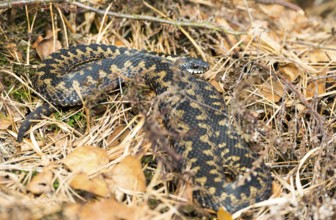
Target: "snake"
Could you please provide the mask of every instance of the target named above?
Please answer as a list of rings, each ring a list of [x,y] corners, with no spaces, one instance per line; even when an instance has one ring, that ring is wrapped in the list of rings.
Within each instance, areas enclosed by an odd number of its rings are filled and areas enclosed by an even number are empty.
[[[225,103],[221,95],[210,83],[199,76],[209,70],[209,64],[201,59],[187,56],[170,55],[102,44],[91,44],[71,46],[53,53],[43,61],[37,71],[32,77],[32,86],[47,101],[26,116],[19,129],[17,137],[17,142],[22,142],[25,134],[35,120],[48,116],[56,111],[55,107],[77,106],[90,99],[96,99],[97,95],[105,94],[117,88],[122,83],[127,83],[128,79],[139,77],[159,96],[164,97],[158,100],[159,111],[163,115],[163,124],[172,136],[172,146],[175,151],[182,159],[178,162],[181,172],[186,171],[191,174],[194,187],[193,196],[198,204],[203,207],[215,210],[222,208],[232,213],[255,203],[268,199],[271,194],[272,179],[270,169],[262,162],[258,162],[259,157],[253,152],[237,130],[230,122],[228,117]]]

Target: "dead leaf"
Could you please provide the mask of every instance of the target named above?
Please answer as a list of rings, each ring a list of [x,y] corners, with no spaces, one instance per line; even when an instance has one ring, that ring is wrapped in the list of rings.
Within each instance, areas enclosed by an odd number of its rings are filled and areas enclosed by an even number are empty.
[[[307,84],[307,87],[305,91],[305,97],[307,98],[311,98],[315,96],[319,96],[326,93],[326,78],[322,77],[327,75],[327,69],[325,68],[317,74],[316,73],[316,78],[320,77],[322,78],[318,79],[312,81]]]
[[[54,165],[50,165],[46,167],[45,167],[41,173],[39,173],[35,176],[32,179],[28,184],[26,188],[27,188],[27,190],[36,195],[39,195],[44,193],[48,193],[52,191],[53,189],[53,182],[54,176],[53,169]]]
[[[214,22],[216,24],[223,27],[223,28],[228,29],[232,29],[230,25],[225,18],[221,17],[215,17]]]
[[[105,0],[91,0],[90,2],[94,5],[104,4],[105,2]]]
[[[283,86],[278,80],[274,79],[270,80],[270,79],[264,83],[259,86],[260,90],[259,90],[263,97],[269,101],[273,103],[273,102],[277,102],[281,99],[284,94],[284,88]]]
[[[112,148],[118,146],[125,138],[130,132],[130,130],[129,129],[125,129],[126,127],[126,125],[120,125],[111,133],[107,139],[108,144],[109,142],[108,148]]]
[[[39,44],[44,40],[44,37],[41,35],[39,35],[36,39],[34,43],[32,44],[32,48],[35,49],[36,49]]]
[[[115,46],[122,47],[126,47],[126,46],[123,41],[119,40],[116,40],[114,44]]]
[[[0,130],[4,130],[8,128],[10,125],[11,127],[11,120],[9,118],[5,117],[1,117],[1,114],[0,117]]]
[[[220,208],[217,212],[217,219],[220,220],[233,220],[233,218],[231,214],[223,209],[224,208]]]
[[[1,46],[5,47],[13,58],[20,62],[24,62],[24,60],[22,54],[18,48],[17,44],[13,43],[8,43],[10,44],[5,44]]]
[[[306,110],[307,109],[306,106],[293,100],[289,100],[291,99],[285,101],[285,107],[288,108],[295,106],[296,109],[300,112],[302,112]]]
[[[289,63],[281,66],[279,66],[279,68],[283,74],[285,74],[286,79],[290,81],[291,82],[293,82],[300,74],[299,68],[294,64],[293,63]]]
[[[56,39],[55,43],[53,39],[48,39],[40,42],[36,48],[36,51],[39,56],[41,59],[42,60],[46,59],[50,54],[56,51],[61,49],[62,47],[61,42],[57,40]]]
[[[310,83],[307,85],[306,92],[306,98],[312,98],[312,97],[321,95],[325,93],[326,93],[325,84],[325,80],[317,80],[316,82]]]
[[[271,4],[273,5],[259,5],[259,6],[264,13],[265,13],[272,18],[279,19],[281,18],[281,15],[283,15],[285,8],[282,6],[275,4]]]
[[[96,171],[101,168],[109,162],[109,158],[105,150],[98,147],[90,146],[81,146],[83,147],[78,147],[70,154],[63,160],[63,162],[66,166],[66,167],[72,171],[77,171],[84,172],[90,174]]]
[[[62,46],[60,42],[57,38],[54,40],[54,36],[55,37],[52,31],[51,30],[47,30],[46,36],[43,38],[42,36],[38,36],[37,40],[33,43],[32,48],[35,49],[39,56],[41,60],[43,60],[49,56],[52,53],[62,48]],[[57,37],[57,32],[61,29],[57,29],[55,32]]]
[[[262,48],[265,50],[275,54],[279,54],[281,50],[281,46],[279,42],[278,36],[274,33],[273,32],[265,31],[264,25],[262,22],[256,21],[254,25],[251,30],[248,34],[250,40],[252,39],[256,41],[255,43],[258,48]]]
[[[227,55],[227,52],[231,50],[232,49],[232,45],[235,45],[238,41],[236,36],[232,35],[228,35],[224,37],[227,39],[225,40],[219,41],[218,44],[214,45],[214,49],[215,48],[217,53],[224,55]],[[232,28],[225,18],[221,17],[215,17],[214,21],[216,25],[220,26],[224,29],[231,30]]]
[[[210,83],[215,87],[218,92],[223,93],[224,93],[224,91],[220,84],[215,80],[211,80]]]
[[[103,172],[105,176],[110,179],[111,185],[113,187],[112,190],[116,192],[118,194],[123,193],[123,190],[128,190],[134,192],[145,192],[146,188],[146,182],[145,178],[140,161],[138,158],[131,156],[127,156],[126,158],[107,172]]]
[[[187,181],[189,180],[185,181],[179,181],[177,187],[177,191],[176,189],[175,195],[188,201],[192,202],[193,200],[193,195],[194,187],[191,183],[191,181]]]
[[[31,150],[34,149],[34,145],[31,139],[27,139],[25,138],[23,139],[24,141],[20,143],[19,144],[21,153],[22,152],[26,152]],[[38,147],[41,147],[45,145],[44,141],[38,141],[36,142]]]
[[[133,207],[127,206],[112,199],[108,199],[110,200],[106,200],[85,204],[86,205],[76,204],[70,204],[66,206],[64,213],[66,219],[87,220],[118,220],[122,219],[127,220],[141,219],[145,214],[145,210],[142,206]]]
[[[268,15],[271,18],[278,23],[279,26],[283,27],[289,32],[300,32],[301,28],[302,29],[306,27],[308,22],[308,18],[309,17],[305,16],[304,11],[300,10],[289,10],[282,6],[276,4],[266,5],[262,5],[260,4],[259,6],[262,11]],[[281,35],[282,33],[283,32],[278,33]]]
[[[328,63],[331,61],[335,61],[336,59],[336,51],[332,50],[329,50],[327,51],[323,49],[313,49],[315,50],[311,50],[306,53],[305,53],[303,57],[308,61],[314,64],[321,63]],[[327,45],[332,48],[336,48],[336,45],[332,46],[333,45]]]
[[[62,134],[56,133],[50,133],[52,134],[48,134],[48,138],[50,138],[54,144],[56,146],[54,147],[60,149],[62,148],[69,145],[69,141],[67,136]]]
[[[272,193],[273,197],[278,198],[280,197],[282,192],[283,192],[283,188],[282,188],[281,184],[277,183],[279,182],[273,181],[272,184]]]
[[[0,92],[1,94],[4,90],[4,86],[0,80]]]
[[[89,176],[85,173],[80,173],[73,177],[71,181],[70,186],[75,189],[85,191],[99,196],[104,197],[110,196],[110,192],[106,183],[106,182],[101,174],[93,178],[89,178]]]
[[[183,8],[183,10],[180,10],[180,15],[184,17],[184,16],[189,17],[190,17],[191,20],[196,19],[203,20],[207,20],[209,16],[207,13],[202,12],[202,10],[195,10],[195,7],[191,5],[184,5]],[[210,5],[212,4],[211,1],[203,1]]]

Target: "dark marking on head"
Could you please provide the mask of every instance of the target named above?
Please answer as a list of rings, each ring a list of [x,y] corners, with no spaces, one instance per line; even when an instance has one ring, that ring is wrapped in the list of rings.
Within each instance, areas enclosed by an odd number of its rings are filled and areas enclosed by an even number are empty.
[[[187,57],[186,58],[182,58],[182,62],[180,62],[180,67],[179,67],[182,71],[186,71],[192,74],[202,74],[206,72],[209,68],[209,64],[206,62],[200,59]]]

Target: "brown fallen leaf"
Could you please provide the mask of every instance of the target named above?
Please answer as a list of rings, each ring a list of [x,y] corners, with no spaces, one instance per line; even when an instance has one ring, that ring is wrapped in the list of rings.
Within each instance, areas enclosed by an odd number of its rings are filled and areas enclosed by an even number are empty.
[[[280,5],[275,4],[267,5],[262,5],[260,4],[259,6],[261,10],[279,24],[279,26],[286,27],[286,30],[290,32],[297,32],[299,31],[307,25],[308,18],[305,16],[304,11],[298,8],[295,10],[289,10],[286,8]],[[284,33],[280,32],[279,35]]]
[[[125,129],[126,127],[126,125],[119,125],[119,126],[115,128],[115,130],[111,133],[107,139],[108,144],[109,143],[107,148],[112,148],[118,146],[125,138],[130,132],[130,130],[129,129]]]
[[[4,90],[4,86],[1,80],[0,81],[0,92],[1,94]]]
[[[284,12],[285,8],[282,6],[274,4],[270,5],[259,5],[259,6],[264,13],[268,14],[268,16],[269,16],[276,19],[280,19]]]
[[[38,36],[37,40],[33,43],[32,48],[35,49],[41,60],[43,60],[49,56],[52,53],[62,48],[62,46],[59,40],[55,39],[54,41],[54,36],[52,31],[48,30],[45,37],[43,38],[42,36]],[[56,32],[57,35],[57,32],[61,29],[57,29]]]
[[[305,97],[308,98],[312,98],[312,97],[321,95],[326,93],[326,78],[322,77],[328,75],[327,74],[327,69],[325,68],[317,74],[316,73],[316,77],[321,77],[320,79],[317,79],[309,82],[305,91]]]
[[[91,178],[85,173],[80,173],[76,175],[75,175],[71,181],[70,186],[75,189],[85,191],[93,194],[98,196],[105,197],[110,196],[110,192],[108,188],[107,184],[102,175],[99,175],[93,178]]]
[[[224,91],[220,84],[215,80],[211,80],[210,83],[215,87],[218,92],[223,93],[224,93]]]
[[[63,162],[68,169],[72,171],[76,171],[83,172],[89,174],[90,174],[96,171],[101,168],[109,162],[109,158],[106,151],[105,150],[98,147],[90,146],[81,146],[83,147],[78,147],[70,154],[63,160]]]
[[[272,184],[272,193],[273,197],[278,198],[280,197],[282,192],[283,192],[283,188],[282,185],[275,181],[273,181]]]
[[[220,208],[217,212],[217,219],[220,220],[233,220],[233,218],[231,214],[223,209],[224,208]]]
[[[146,210],[140,206],[135,207],[131,206],[127,206],[112,199],[104,200],[83,205],[79,204],[70,204],[65,207],[64,215],[66,219],[87,220],[121,220],[119,219],[130,220],[141,219],[144,215]]]
[[[105,180],[111,182],[110,187],[111,185],[113,191],[115,192],[117,197],[122,195],[124,190],[139,192],[145,192],[146,188],[146,182],[145,178],[140,161],[138,158],[132,156],[128,156],[118,164],[111,169],[104,173],[104,177],[105,176],[109,179]]]
[[[50,54],[56,51],[61,49],[62,47],[61,42],[57,40],[56,39],[55,44],[53,39],[48,39],[40,42],[38,46],[36,47],[36,51],[37,53],[41,59],[42,60],[46,59]]]
[[[52,134],[48,134],[48,138],[51,139],[55,146],[55,148],[60,149],[64,147],[64,146],[68,146],[69,145],[69,141],[67,136],[60,134],[54,133],[50,133]]]
[[[280,41],[276,33],[270,32],[265,31],[265,27],[264,29],[265,24],[260,21],[259,21],[254,24],[254,28],[253,26],[250,32],[249,30],[247,41],[252,39],[256,40],[256,46],[270,52],[274,54],[279,54],[281,50],[282,46],[281,47]]]
[[[31,139],[26,138],[22,139],[24,140],[23,142],[19,143],[20,151],[22,152],[26,152],[31,150],[34,149],[34,145]],[[37,141],[36,143],[39,148],[45,145],[44,141]]]
[[[295,107],[300,113],[306,110],[307,108],[306,106],[300,103],[298,103],[292,100],[286,100],[285,103],[285,105],[287,108],[295,106]]]
[[[278,81],[274,79],[268,79],[267,81],[259,86],[259,91],[262,96],[269,101],[273,103],[274,102],[278,102],[284,94],[284,88],[282,84]]]
[[[5,117],[1,117],[1,114],[0,117],[0,130],[4,130],[8,128],[10,125],[11,127],[11,120],[9,118]]]
[[[290,81],[291,82],[292,82],[300,75],[300,71],[298,67],[294,64],[293,63],[289,63],[281,66],[279,66],[280,71],[285,75],[286,79]]]
[[[238,41],[237,40],[236,36],[232,35],[228,35],[224,37],[228,40],[219,41],[218,44],[214,45],[214,48],[218,54],[227,55],[227,52],[231,50],[233,45],[237,44]],[[228,22],[224,17],[218,16],[220,17],[215,17],[214,20],[215,24],[224,28],[228,30],[232,29],[231,25]]]
[[[2,46],[7,49],[7,50],[12,57],[19,62],[24,62],[23,56],[22,55],[22,51],[21,53],[19,48],[18,50],[18,45],[14,43],[10,43],[6,44],[3,44]]]
[[[336,51],[332,50],[318,49],[314,49],[306,52],[303,56],[305,60],[310,62],[314,64],[321,63],[328,63],[331,61],[335,61],[336,59]],[[327,45],[331,48],[336,48],[336,45]]]
[[[176,189],[175,195],[176,195],[181,198],[185,199],[186,201],[191,202],[193,201],[193,194],[194,188],[190,181],[179,181],[177,187],[177,191]]]
[[[53,183],[54,175],[53,171],[54,165],[52,164],[44,168],[42,172],[33,177],[26,187],[27,190],[36,195],[39,195],[44,193],[48,193],[52,191],[53,189]]]
[[[126,46],[123,41],[119,40],[116,40],[114,44],[115,46],[122,47],[126,47]]]

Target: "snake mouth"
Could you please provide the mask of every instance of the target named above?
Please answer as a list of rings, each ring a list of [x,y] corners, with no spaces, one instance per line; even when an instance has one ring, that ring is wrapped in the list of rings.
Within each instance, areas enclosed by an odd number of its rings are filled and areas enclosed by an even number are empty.
[[[204,73],[209,70],[209,64],[206,62],[202,60],[197,58],[192,58],[188,57],[181,60],[182,62],[178,65],[180,65],[180,70],[185,71],[186,71],[191,74],[199,75]]]
[[[196,74],[199,75],[204,73],[206,71],[202,70],[188,69],[187,70],[188,72],[192,74]]]

